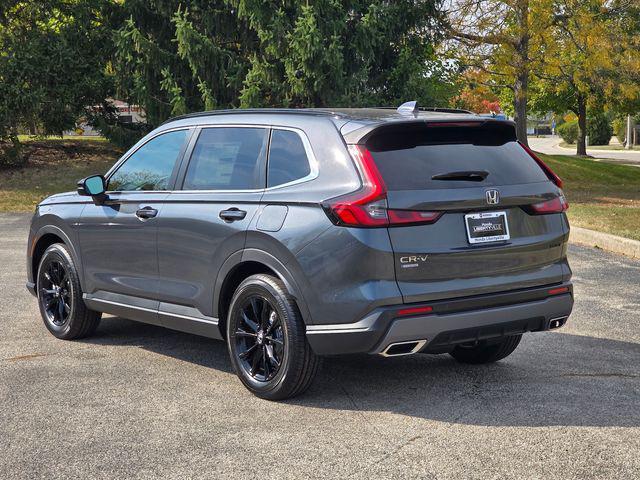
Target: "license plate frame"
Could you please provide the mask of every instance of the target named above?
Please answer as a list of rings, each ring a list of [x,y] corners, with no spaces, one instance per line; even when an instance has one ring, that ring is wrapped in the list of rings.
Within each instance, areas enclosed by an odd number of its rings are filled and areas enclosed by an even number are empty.
[[[464,219],[467,235],[468,242],[473,245],[478,244],[482,244],[502,242],[510,240],[510,236],[506,211],[493,211],[489,212],[482,212],[465,214]],[[482,224],[477,225],[478,221],[486,220]],[[491,232],[496,232],[497,234],[492,235]],[[497,221],[492,219],[501,219]],[[503,228],[498,228],[499,225]]]

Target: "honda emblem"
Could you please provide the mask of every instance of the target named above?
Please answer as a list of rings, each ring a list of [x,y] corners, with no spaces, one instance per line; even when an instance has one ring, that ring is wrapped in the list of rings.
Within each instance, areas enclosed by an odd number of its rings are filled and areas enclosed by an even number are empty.
[[[496,190],[487,190],[485,194],[486,196],[486,200],[487,204],[491,205],[495,205],[499,203],[499,192]]]

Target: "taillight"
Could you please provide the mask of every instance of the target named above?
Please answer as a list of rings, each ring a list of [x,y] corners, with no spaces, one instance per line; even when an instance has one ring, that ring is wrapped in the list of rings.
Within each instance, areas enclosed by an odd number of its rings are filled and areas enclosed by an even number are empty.
[[[550,200],[534,204],[528,205],[522,208],[529,213],[533,215],[541,215],[548,214],[561,213],[567,210],[569,206],[563,194]]]
[[[425,224],[434,223],[443,214],[441,212],[389,209],[387,202],[387,191],[386,186],[370,152],[364,146],[356,145],[350,145],[349,150],[362,176],[362,188],[356,192],[331,199],[325,202],[323,206],[331,220],[338,225],[357,227],[381,227],[416,224]]]
[[[519,141],[518,142],[527,153],[535,160],[545,173],[550,180],[560,188],[562,188],[563,184],[562,180],[557,176],[545,162],[541,159],[526,145]]]

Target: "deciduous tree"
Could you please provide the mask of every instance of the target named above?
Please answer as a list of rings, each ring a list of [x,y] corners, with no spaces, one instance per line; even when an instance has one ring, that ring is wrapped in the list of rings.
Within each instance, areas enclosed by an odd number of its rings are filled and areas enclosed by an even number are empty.
[[[111,31],[106,20],[110,15],[112,5],[107,0],[42,0],[35,2],[6,0],[0,4],[0,139],[9,139],[17,146],[17,134],[20,127],[42,134],[61,134],[64,130],[72,128],[87,107],[104,100],[110,90],[110,79],[105,67],[111,48]]]

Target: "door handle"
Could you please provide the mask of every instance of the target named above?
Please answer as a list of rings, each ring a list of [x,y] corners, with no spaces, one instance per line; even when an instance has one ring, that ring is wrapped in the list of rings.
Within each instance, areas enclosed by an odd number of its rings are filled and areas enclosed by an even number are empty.
[[[153,218],[158,214],[158,210],[153,208],[154,207],[146,206],[136,211],[136,216],[141,220]]]
[[[222,219],[226,222],[232,222],[237,220],[241,220],[245,218],[247,213],[247,212],[234,207],[227,210],[221,211],[219,215],[221,219]]]

